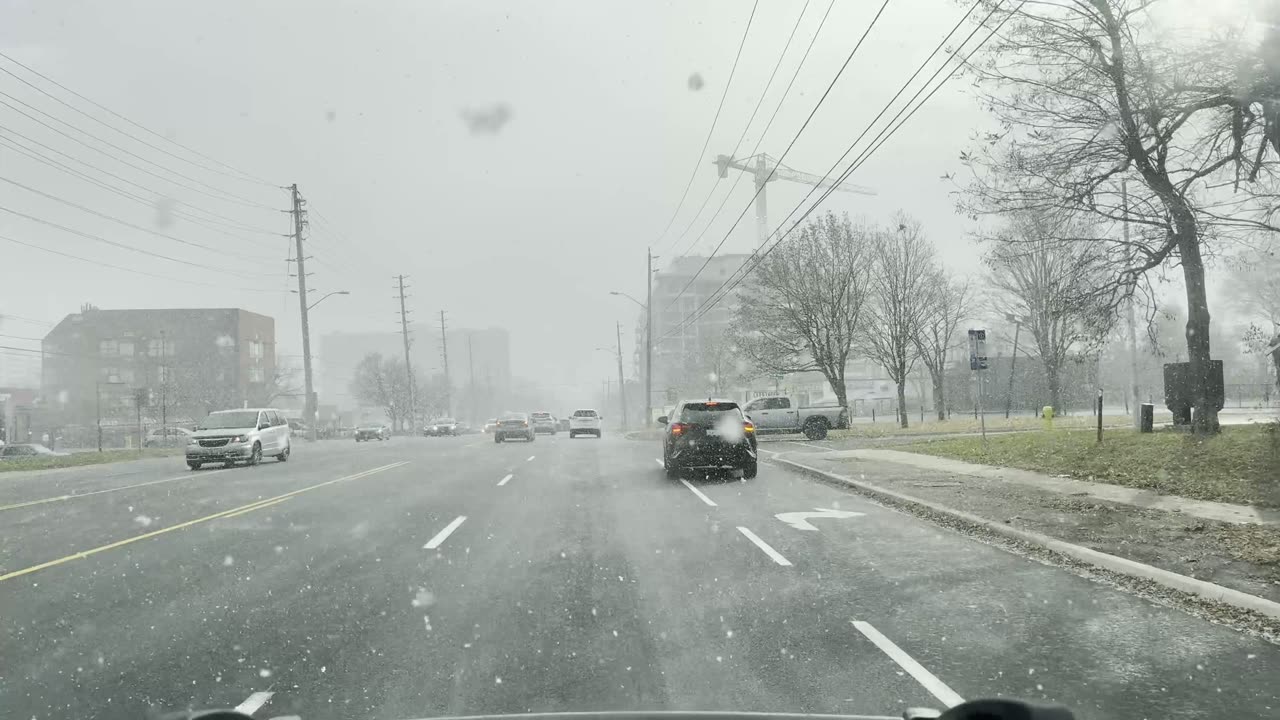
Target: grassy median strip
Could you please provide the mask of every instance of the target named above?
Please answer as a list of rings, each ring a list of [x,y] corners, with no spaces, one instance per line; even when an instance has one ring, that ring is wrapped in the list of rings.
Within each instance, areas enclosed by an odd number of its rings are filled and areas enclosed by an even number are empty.
[[[62,456],[23,458],[15,458],[0,460],[0,473],[7,472],[52,469],[129,461],[148,458],[180,456],[184,454],[184,448],[159,448],[158,449],[132,450],[109,450],[101,452],[83,452]]]
[[[897,449],[984,464],[1024,469],[1048,474],[1146,489],[1198,499],[1280,507],[1280,425],[1274,424],[1224,427],[1220,435],[1203,439],[1169,429],[1144,435],[1127,428],[1106,431],[1100,446],[1093,431],[1059,429],[991,436],[984,442],[981,438],[969,437],[914,443]]]
[[[863,422],[864,418],[856,418],[849,429],[830,430],[829,439],[852,438],[876,438],[935,434],[980,433],[982,429],[981,421],[971,416],[956,416],[943,421],[936,420],[936,415],[927,415],[923,423],[919,422],[919,414],[908,415],[909,427],[899,428],[891,413],[887,415],[880,415],[875,423]],[[1046,429],[1046,422],[1038,417],[1020,416],[1005,418],[1001,415],[988,415],[985,420],[987,432],[1029,431]],[[1096,418],[1088,414],[1057,417],[1052,423],[1055,430],[1093,428],[1096,424]],[[1104,415],[1104,427],[1122,428],[1132,426],[1132,418],[1121,415]],[[1155,423],[1168,422],[1171,417],[1166,413],[1156,413]]]

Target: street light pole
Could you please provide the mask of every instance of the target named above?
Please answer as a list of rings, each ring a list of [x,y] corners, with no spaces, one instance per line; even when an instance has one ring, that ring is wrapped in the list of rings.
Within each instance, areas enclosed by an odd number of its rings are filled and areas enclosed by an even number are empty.
[[[1016,366],[1016,360],[1018,349],[1018,343],[1020,331],[1021,319],[1016,317],[1015,322],[1015,333],[1008,386],[1006,408],[1006,420],[1010,415]]]
[[[645,310],[646,314],[645,337],[645,376],[644,380],[645,394],[645,412],[642,423],[642,429],[649,426],[652,421],[652,296],[653,255],[650,247],[646,251],[647,261]]]
[[[622,425],[622,430],[625,432],[628,428],[626,398],[622,356],[621,338],[620,329],[620,322],[616,322],[617,352],[617,361],[619,381]]]

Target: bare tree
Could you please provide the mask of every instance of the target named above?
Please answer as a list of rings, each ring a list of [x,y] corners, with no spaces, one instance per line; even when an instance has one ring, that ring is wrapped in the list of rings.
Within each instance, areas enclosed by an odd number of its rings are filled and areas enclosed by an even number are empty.
[[[919,223],[901,212],[894,217],[894,226],[877,232],[871,245],[872,275],[870,284],[871,296],[867,305],[863,334],[868,355],[877,361],[896,385],[898,421],[903,428],[908,427],[908,415],[905,403],[905,385],[920,355],[918,340],[927,321],[930,309],[930,281],[937,273],[934,249],[925,236]]]
[[[283,363],[278,356],[270,371],[262,384],[252,384],[250,391],[249,404],[259,406],[272,406],[277,399],[292,397],[301,397],[303,392],[299,377],[300,371],[296,366]]]
[[[1051,218],[1022,212],[993,240],[987,283],[996,293],[993,302],[998,312],[1016,317],[1031,334],[1044,371],[1051,405],[1058,411],[1062,411],[1061,370],[1072,354],[1094,348],[1110,327],[1114,312],[1099,300],[1095,288],[1106,279],[1109,272],[1106,256],[1099,245],[1065,238]],[[1066,235],[1071,236],[1080,233],[1068,228]]]
[[[394,428],[399,428],[402,412],[407,412],[407,393],[404,388],[406,384],[402,362],[397,367],[397,361],[385,358],[379,353],[369,353],[356,366],[349,388],[351,393],[360,403],[383,409]]]
[[[938,269],[929,280],[924,301],[923,317],[917,335],[914,340],[920,358],[930,374],[932,383],[935,409],[939,420],[946,420],[945,377],[948,353],[957,346],[957,334],[960,324],[968,316],[971,293],[968,283],[954,279],[944,269]]]
[[[1127,221],[1138,230],[1134,238],[1117,239],[1112,227],[1088,239],[1106,247],[1112,265],[1111,281],[1097,290],[1113,306],[1125,301],[1154,269],[1181,268],[1189,309],[1185,337],[1192,374],[1196,432],[1210,432],[1217,428],[1217,414],[1209,398],[1210,324],[1203,256],[1212,249],[1208,242],[1263,228],[1271,231],[1275,196],[1258,189],[1273,185],[1280,148],[1280,117],[1275,108],[1278,76],[1274,53],[1236,51],[1251,46],[1241,35],[1214,41],[1175,40],[1176,35],[1152,24],[1147,0],[1041,0],[1037,2],[997,5],[987,23],[998,29],[980,62],[970,66],[982,99],[1001,127],[961,157],[974,172],[961,205],[974,214],[1025,211],[1085,215],[1115,223]]]
[[[746,283],[735,313],[733,336],[736,344],[758,369],[770,373],[821,371],[842,406],[846,405],[845,367],[850,356],[868,292],[869,272],[867,253],[871,229],[853,225],[847,215],[839,216],[829,212],[811,221],[760,261]]]

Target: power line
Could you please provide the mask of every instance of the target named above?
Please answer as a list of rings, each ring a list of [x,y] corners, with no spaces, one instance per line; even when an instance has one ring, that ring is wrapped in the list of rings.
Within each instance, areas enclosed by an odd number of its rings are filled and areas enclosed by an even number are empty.
[[[0,206],[1,211],[58,229],[68,233],[99,242],[122,249],[192,267],[202,270],[218,272],[253,280],[255,276],[247,275],[230,270],[213,267],[134,247],[75,229],[9,208]]]
[[[807,0],[802,8],[767,81],[730,155],[735,156],[759,110],[787,53],[809,5],[811,0]],[[697,221],[717,188],[718,183],[711,186],[694,216],[685,228],[672,242],[665,252],[668,252],[685,237]]]
[[[185,285],[199,285],[234,291],[274,293],[280,291],[257,288],[230,288],[222,284],[205,282],[185,277],[177,278],[148,272],[132,268],[116,265],[103,261],[91,259],[57,250],[43,246],[25,242],[6,236],[0,235],[1,240],[32,249],[91,264],[97,267],[103,267],[162,280],[181,283]]]
[[[713,251],[681,290],[664,309],[669,309],[688,290],[709,264],[745,215],[751,204],[772,178],[816,113],[828,96],[877,22],[891,0],[884,0],[869,24],[820,98],[773,167],[763,183],[760,183],[755,193]]]
[[[239,174],[245,178],[272,187],[280,187],[276,184],[268,182],[197,151],[146,127],[112,110],[24,64],[8,55],[0,52],[1,57],[42,79],[99,109],[147,133],[184,150],[196,156]],[[14,75],[6,70],[9,74]]]
[[[241,254],[222,248],[215,248],[192,241],[186,240],[142,226],[137,225],[108,214],[103,213],[4,177],[0,175],[0,182],[5,182],[46,198],[133,229],[197,248],[223,256],[229,255],[254,262],[266,262],[266,258]]]
[[[791,77],[771,116],[758,137],[751,151],[751,155],[755,155],[773,124],[788,96],[830,14],[837,0],[831,0],[802,57]],[[736,173],[735,178],[728,191],[704,228],[682,253],[680,257],[686,257],[695,248],[712,226],[729,200],[745,173]]]
[[[29,142],[126,184],[161,197],[168,197],[166,193],[136,182],[73,156],[0,124],[0,129]],[[230,217],[194,204],[182,203],[193,210],[199,210],[207,215],[223,219],[228,226],[236,226],[252,232],[265,232],[260,229],[242,224]],[[39,161],[61,168],[67,172],[85,177],[82,173],[68,168],[30,149],[16,144],[11,148],[28,155],[34,153]],[[106,185],[100,181],[91,180],[118,193],[124,192]],[[0,141],[14,143],[13,138],[0,136]],[[144,200],[145,202],[153,204],[153,200]],[[208,222],[218,222],[213,219]]]
[[[57,323],[25,317],[8,313],[0,313],[0,320],[11,319],[20,321],[32,324],[43,325],[51,327],[55,326]]]
[[[738,49],[714,117],[703,146],[695,161],[688,181],[680,199],[670,219],[658,237],[659,242],[674,222],[686,198],[695,178],[718,121],[734,76],[760,0],[755,0]]]
[[[786,230],[766,251],[757,258],[758,250],[753,252],[726,280],[722,282],[719,288],[710,295],[694,312],[679,323],[659,340],[672,336],[700,318],[713,307],[725,298],[734,289],[775,249],[834,191],[834,187],[848,178],[850,174],[877,150],[917,111],[950,79],[959,68],[964,66],[973,55],[994,36],[998,33],[1005,23],[1015,13],[1011,13],[1006,15],[994,29],[984,38],[957,64],[952,69],[906,117],[894,127],[880,142],[876,144],[854,161],[839,177],[832,186],[825,191],[791,227]],[[961,47],[968,43],[999,9],[1004,4],[1004,0],[1000,0],[966,38],[961,42]],[[919,96],[920,92],[949,64],[951,58],[947,58],[942,65],[925,83],[922,87],[903,108],[909,107],[912,100]],[[813,193],[812,189],[779,225],[775,232],[785,224],[804,201]],[[874,119],[857,139],[859,139],[876,123]],[[842,160],[853,148],[852,144],[841,157]],[[937,51],[936,49],[925,61],[926,64]],[[1018,10],[1025,4],[1026,0],[1019,4]],[[901,91],[894,96],[895,100],[901,93]],[[827,171],[828,176],[835,166],[833,165],[832,169]],[[886,110],[893,100],[886,104]],[[952,32],[948,34],[947,38],[955,31],[954,27]],[[876,119],[884,113],[883,109]],[[912,75],[913,79],[919,71]],[[741,277],[737,274],[742,271]],[[966,19],[961,18],[961,23]],[[897,115],[901,115],[901,109]]]
[[[0,100],[0,104],[38,124],[110,159],[156,178],[221,201],[272,210],[269,206],[223,191],[224,197],[177,181],[114,156],[103,150],[63,131],[15,107],[4,100]],[[94,136],[35,108],[31,108],[105,144],[132,156],[162,168],[177,176],[207,187],[214,187],[160,165],[150,160]],[[27,107],[31,106],[0,91],[0,96],[8,97]]]

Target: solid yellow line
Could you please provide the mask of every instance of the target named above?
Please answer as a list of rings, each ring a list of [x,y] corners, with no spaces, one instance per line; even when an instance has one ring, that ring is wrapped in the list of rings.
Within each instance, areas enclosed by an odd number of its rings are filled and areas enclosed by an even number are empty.
[[[358,473],[309,486],[280,495],[184,522],[87,550],[25,568],[0,575],[0,582],[29,574],[75,560],[83,559],[95,554],[198,524],[248,511],[290,498],[296,495],[336,483],[362,478],[382,471],[408,464],[408,460],[382,466]]]
[[[117,487],[75,494],[70,494],[13,504],[0,506],[0,511],[12,510],[36,505],[81,498],[90,496],[171,482],[186,479],[192,479],[196,476],[190,474],[181,476]],[[210,472],[202,473],[200,477],[207,477],[228,471],[224,469]]]
[[[292,498],[287,498],[287,497],[265,502],[224,516],[224,519],[238,516],[267,507],[279,504]]]

